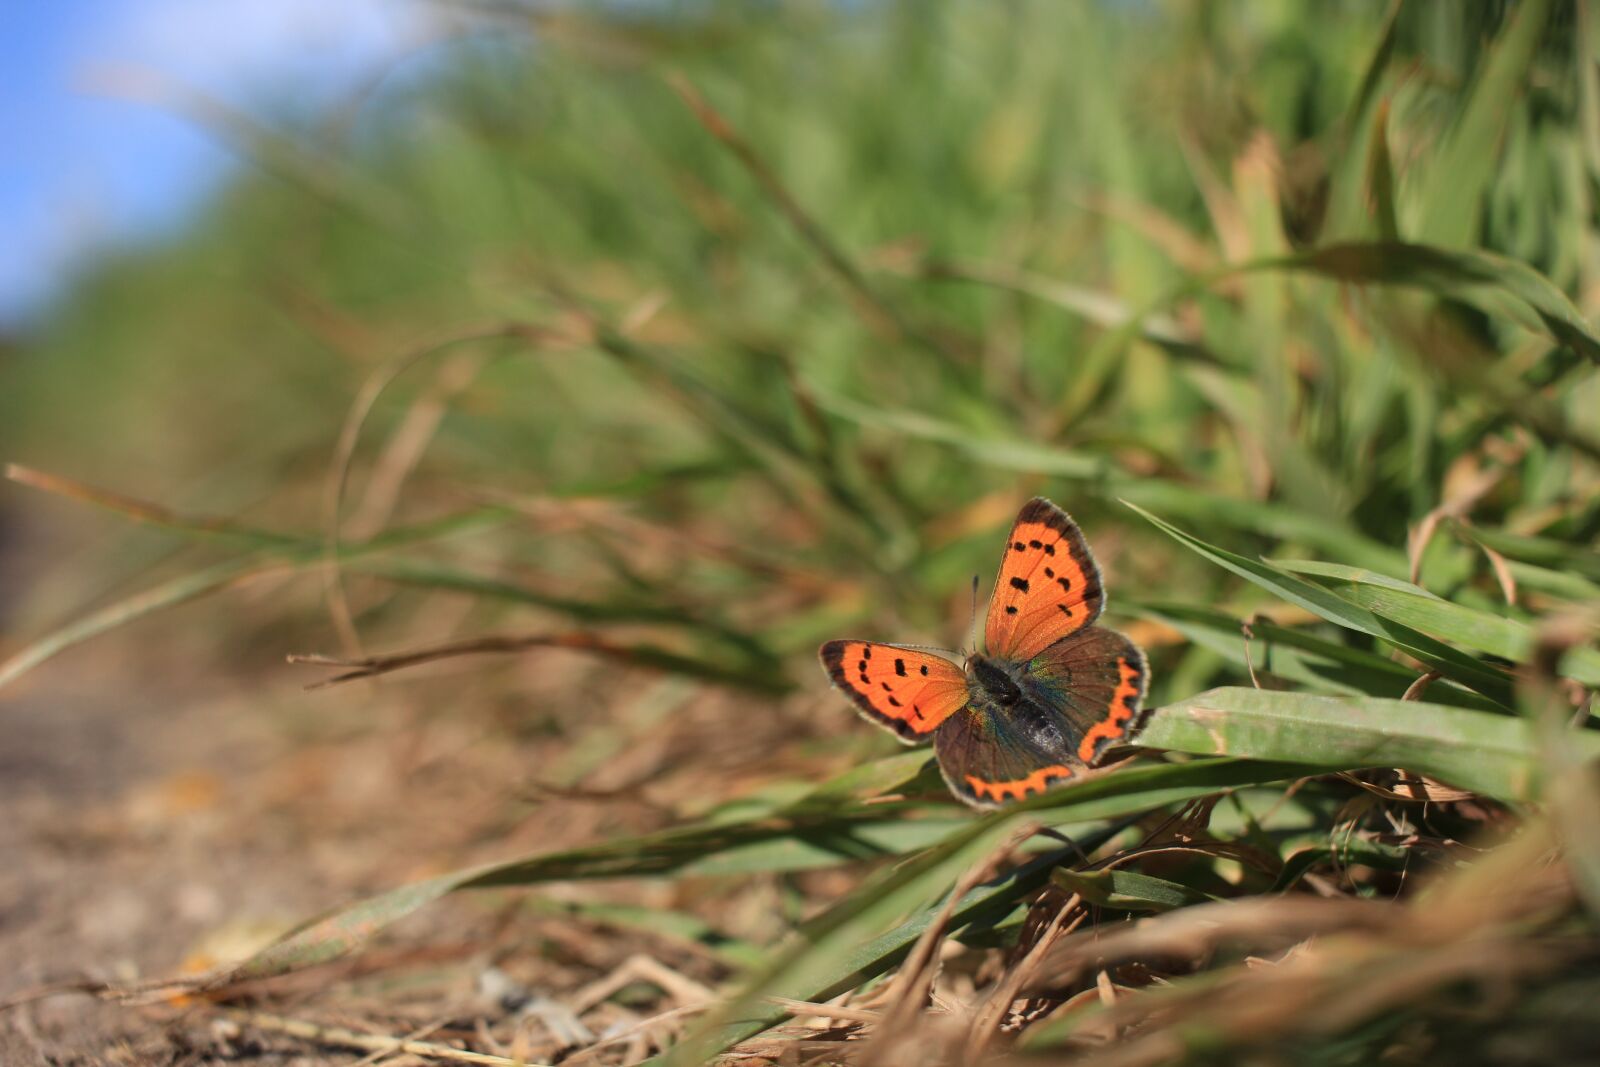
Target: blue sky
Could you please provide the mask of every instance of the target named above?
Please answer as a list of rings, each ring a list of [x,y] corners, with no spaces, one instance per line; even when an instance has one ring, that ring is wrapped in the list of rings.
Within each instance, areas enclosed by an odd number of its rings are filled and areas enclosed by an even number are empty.
[[[0,306],[0,329],[24,323],[70,278],[73,269],[110,244],[154,238],[182,224],[236,162],[209,134],[147,100],[132,99],[125,87],[154,77],[195,89],[259,115],[312,112],[398,56],[411,55],[433,27],[423,7],[412,0],[0,0]]]

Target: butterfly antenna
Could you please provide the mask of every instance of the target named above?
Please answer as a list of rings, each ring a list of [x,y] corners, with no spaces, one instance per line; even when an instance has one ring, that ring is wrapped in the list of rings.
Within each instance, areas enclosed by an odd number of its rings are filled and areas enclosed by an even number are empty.
[[[949,649],[942,646],[937,646],[901,643],[895,642],[890,647],[919,651],[924,651],[940,653],[952,657],[959,658],[963,655],[962,651]]]
[[[971,653],[976,653],[976,628],[979,599],[980,575],[975,574],[972,581],[971,604],[971,611],[969,627],[969,645]]]

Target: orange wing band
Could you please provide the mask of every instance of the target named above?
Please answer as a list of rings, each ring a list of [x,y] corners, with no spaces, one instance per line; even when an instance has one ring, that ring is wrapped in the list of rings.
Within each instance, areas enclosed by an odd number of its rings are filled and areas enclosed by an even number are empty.
[[[978,798],[987,802],[1002,803],[1009,799],[1020,800],[1034,793],[1043,792],[1052,781],[1073,777],[1073,771],[1065,765],[1055,765],[1042,768],[1024,778],[1012,781],[986,782],[974,775],[966,775],[964,780]]]
[[[1078,748],[1079,757],[1086,763],[1092,763],[1109,743],[1123,737],[1136,714],[1138,704],[1143,695],[1144,670],[1123,657],[1118,657],[1117,664],[1120,679],[1111,701],[1107,718],[1095,724],[1085,734]]]

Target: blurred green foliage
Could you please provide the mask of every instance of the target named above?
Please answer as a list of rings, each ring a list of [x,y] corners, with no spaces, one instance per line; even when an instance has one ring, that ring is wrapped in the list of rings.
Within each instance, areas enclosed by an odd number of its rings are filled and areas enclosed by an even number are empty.
[[[3,415],[11,458],[174,505],[322,538],[328,470],[343,419],[364,384],[395,370],[356,442],[347,505],[360,535],[497,498],[613,499],[647,522],[749,553],[652,548],[631,559],[624,539],[501,526],[435,549],[408,589],[515,573],[546,596],[603,608],[621,600],[751,637],[751,666],[770,664],[845,626],[878,636],[952,641],[967,574],[990,567],[994,532],[1026,493],[1045,490],[1075,513],[1111,566],[1114,608],[1144,596],[1228,604],[1232,587],[1120,508],[1124,496],[1238,550],[1313,556],[1401,573],[1407,531],[1441,505],[1494,535],[1594,546],[1600,397],[1591,363],[1517,300],[1525,264],[1587,308],[1596,290],[1595,182],[1600,160],[1593,26],[1573,4],[1056,4],[1024,2],[542,10],[476,8],[434,52],[429,77],[381,78],[314,128],[277,132],[190,99],[173,100],[255,163],[181,239],[108,260],[64,303],[41,337],[13,357]],[[134,575],[193,569],[198,553],[143,534],[52,585],[46,618]],[[1426,556],[1423,585],[1482,606],[1497,598],[1486,557],[1468,537],[1438,537]],[[1380,240],[1505,256],[1446,284]],[[1557,565],[1524,557],[1524,608],[1573,597]],[[1354,242],[1353,259],[1310,269],[1227,269]],[[1193,687],[1221,670],[1213,652],[1189,649],[1157,674]],[[675,77],[721,114],[748,160],[712,135],[673,87]],[[397,588],[377,581],[356,590],[357,621],[379,626]]]

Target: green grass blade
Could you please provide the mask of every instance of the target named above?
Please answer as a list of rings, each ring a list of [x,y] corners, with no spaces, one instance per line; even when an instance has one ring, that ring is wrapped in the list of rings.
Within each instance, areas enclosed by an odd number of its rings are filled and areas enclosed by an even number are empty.
[[[320,539],[304,538],[283,542],[271,551],[213,564],[133,594],[85,614],[32,641],[0,664],[0,688],[64,651],[152,613],[222,591],[258,575],[280,570],[303,570],[321,563],[324,549]],[[411,526],[393,528],[365,542],[342,547],[341,557],[350,560],[421,542],[437,540],[507,521],[511,513],[499,508],[478,509]]]
[[[30,642],[0,664],[0,689],[9,684],[28,671],[68,649],[155,612],[182,604],[230,587],[255,576],[292,565],[286,562],[251,558],[215,564],[159,584],[92,611]]]
[[[1335,624],[1373,636],[1414,657],[1445,676],[1496,700],[1508,709],[1511,705],[1510,683],[1504,674],[1406,625],[1385,618],[1326,589],[1267,564],[1242,557],[1199,540],[1135,505],[1128,505],[1184,545],[1252,583]]]
[[[1133,318],[1133,309],[1113,294],[1063,282],[1031,272],[1011,269],[993,264],[961,263],[933,263],[924,268],[924,276],[935,279],[963,281],[1028,296],[1073,313],[1101,327],[1114,329]],[[1138,326],[1140,338],[1177,355],[1215,363],[1217,358],[1169,315],[1152,314],[1142,317]]]
[[[738,972],[757,967],[766,955],[760,946],[724,934],[712,924],[691,913],[659,907],[610,903],[596,900],[558,900],[535,898],[529,901],[529,910],[536,913],[576,918],[622,931],[680,942],[717,957],[725,965]]]
[[[1395,181],[1388,143],[1388,107],[1386,102],[1374,116],[1367,158],[1366,183],[1380,238],[1387,242],[1399,242],[1400,234],[1395,205]]]
[[[713,638],[737,651],[746,659],[759,663],[768,676],[781,676],[781,669],[770,651],[743,631],[674,605],[649,603],[637,597],[611,601],[585,600],[542,591],[525,585],[432,562],[381,559],[349,562],[348,569],[416,588],[433,589],[542,608],[585,624],[613,624],[644,623],[680,628]]]
[[[1580,603],[1591,602],[1600,602],[1600,585],[1573,573],[1564,572],[1514,560],[1506,560],[1506,566],[1519,588],[1538,592]]]
[[[1499,166],[1499,149],[1513,109],[1527,84],[1527,76],[1550,15],[1550,0],[1527,0],[1511,9],[1510,25],[1494,44],[1487,62],[1472,86],[1466,104],[1438,154],[1431,161],[1428,181],[1420,198],[1423,208],[1420,235],[1428,241],[1451,246],[1468,244],[1475,236],[1485,194]]]
[[[818,404],[831,414],[858,424],[887,430],[905,437],[953,446],[978,462],[999,468],[1045,474],[1072,479],[1099,479],[1112,475],[1111,462],[1102,457],[1063,448],[1013,439],[1000,439],[983,436],[978,432],[924,413],[861,403],[817,386],[811,386]]]
[[[1118,600],[1121,608],[1174,627],[1193,643],[1231,661],[1242,674],[1248,666],[1265,675],[1296,682],[1315,691],[1362,696],[1401,696],[1418,679],[1417,671],[1382,655],[1351,647],[1296,627],[1282,626],[1263,619],[1252,619],[1249,660],[1239,618],[1208,608],[1167,603]],[[1492,711],[1500,707],[1494,701],[1442,679],[1427,691],[1431,701]]]
[[[1410,849],[1357,837],[1341,837],[1333,841],[1320,840],[1302,845],[1285,857],[1284,863],[1270,890],[1276,893],[1289,891],[1310,871],[1319,866],[1334,864],[1343,867],[1358,864],[1385,870],[1402,871],[1414,857]]]
[[[1127,911],[1160,912],[1217,899],[1212,896],[1179,883],[1117,868],[1088,872],[1059,868],[1051,874],[1051,882],[1066,891],[1078,894],[1087,902],[1098,906]]]
[[[1152,711],[1138,739],[1140,745],[1200,755],[1228,755],[1303,763],[1310,766],[1348,770],[1376,767],[1404,767],[1510,803],[1532,800],[1538,757],[1528,724],[1519,718],[1416,701],[1331,696],[1224,686]],[[1590,757],[1600,756],[1600,731],[1571,735]]]
[[[1343,558],[1371,567],[1404,566],[1404,555],[1367,538],[1343,524],[1281,504],[1237,498],[1158,479],[1135,478],[1118,470],[1104,457],[1031,442],[991,438],[930,415],[863,404],[819,389],[817,399],[828,412],[861,425],[880,428],[911,438],[948,445],[976,462],[1002,469],[1053,476],[1082,482],[1084,489],[1111,500],[1119,496],[1189,518],[1211,521],[1277,538],[1295,540],[1341,554]]]
[[[1362,233],[1375,190],[1371,181],[1370,152],[1366,158],[1351,149],[1360,139],[1365,127],[1369,143],[1376,129],[1386,124],[1375,108],[1386,73],[1393,62],[1397,48],[1399,19],[1405,0],[1391,0],[1378,39],[1365,65],[1361,81],[1332,136],[1329,200],[1324,235],[1341,238]]]
[[[296,534],[246,525],[233,520],[211,515],[187,515],[157,504],[14,463],[6,463],[0,473],[5,479],[40,491],[100,508],[137,523],[163,528],[196,538],[232,540],[251,548],[295,547],[304,544],[306,539]]]
[[[1458,523],[1453,526],[1460,534],[1492,549],[1509,558],[1579,575],[1594,581],[1600,581],[1600,550],[1595,544],[1577,545],[1549,537],[1516,534],[1508,531],[1475,525],[1469,526]]]
[[[1317,561],[1274,560],[1275,565],[1295,573],[1314,575],[1322,584],[1347,599],[1383,617],[1400,622],[1441,639],[1521,663],[1529,660],[1536,639],[1533,629],[1520,621],[1498,617],[1444,600],[1412,584],[1366,570]],[[1587,685],[1600,685],[1600,654],[1590,648],[1572,648],[1561,661],[1560,672]]]
[[[1521,262],[1483,251],[1447,249],[1424,244],[1390,241],[1340,243],[1293,256],[1258,261],[1232,269],[1228,273],[1279,269],[1311,273],[1338,281],[1417,288],[1467,302],[1486,310],[1507,312],[1521,325],[1547,336],[1600,363],[1600,338],[1571,300],[1542,274]]]
[[[1377,542],[1342,522],[1277,503],[1244,499],[1181,484],[1146,478],[1128,480],[1106,485],[1106,497],[1118,497],[1141,508],[1160,509],[1163,513],[1178,515],[1193,522],[1224,526],[1276,539],[1294,541],[1328,551],[1351,563],[1376,569],[1404,567],[1404,554]]]

